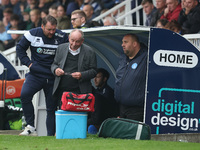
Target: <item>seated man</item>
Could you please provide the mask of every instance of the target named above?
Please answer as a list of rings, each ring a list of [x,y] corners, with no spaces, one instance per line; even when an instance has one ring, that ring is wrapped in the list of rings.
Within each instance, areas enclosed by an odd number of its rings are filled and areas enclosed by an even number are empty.
[[[117,23],[114,17],[108,16],[104,18],[103,21],[104,26],[110,26],[117,25]]]
[[[161,17],[160,19],[162,19],[166,18],[168,21],[175,20],[177,21],[181,10],[182,10],[181,5],[178,0],[166,0],[166,2],[167,8],[165,8],[164,13]]]
[[[83,11],[85,12],[87,19],[87,23],[89,23],[96,17],[94,13],[93,7],[89,4],[83,6]]]
[[[88,28],[89,26],[86,21],[87,19],[86,15],[83,10],[76,10],[72,12],[71,15],[71,23],[73,28],[75,29],[76,28],[80,29],[80,28],[84,29],[82,28]]]
[[[182,26],[183,30],[183,34],[189,34],[198,33],[200,30],[200,5],[199,5],[197,0],[185,0],[184,4],[184,8],[180,13],[178,20],[179,24]]]
[[[114,92],[112,88],[107,84],[107,82],[109,78],[109,72],[106,70],[102,68],[100,68],[97,70],[97,74],[95,78],[94,79],[95,86],[98,87],[94,90],[95,102],[95,111],[92,113],[88,115],[88,133],[92,133],[96,134],[96,133],[100,126],[103,121],[108,118],[112,117],[116,117],[120,114],[118,113],[119,111],[118,106],[114,98]]]
[[[94,13],[96,17],[97,16],[101,14],[100,13],[102,9],[101,5],[98,1],[94,0],[84,0],[84,2],[80,7],[81,10],[83,10],[83,7],[86,5],[90,4],[93,8]]]
[[[150,26],[151,25],[152,17],[156,10],[156,8],[155,8],[152,0],[143,0],[141,4],[143,7],[143,11],[145,12],[146,16],[145,26]]]
[[[157,10],[155,12],[152,16],[151,21],[151,26],[156,26],[157,22],[164,13],[164,11],[166,7],[166,0],[156,0],[156,6]]]
[[[102,24],[103,24],[101,20],[99,21],[93,21],[93,20],[96,16],[94,13],[94,11],[93,7],[89,4],[83,6],[83,10],[85,14],[87,19],[86,24],[88,24],[89,27],[102,26]]]

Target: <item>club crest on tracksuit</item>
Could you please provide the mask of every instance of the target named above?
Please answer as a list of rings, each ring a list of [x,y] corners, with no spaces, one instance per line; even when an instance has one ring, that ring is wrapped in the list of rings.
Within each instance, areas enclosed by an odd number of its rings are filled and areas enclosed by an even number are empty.
[[[138,65],[139,64],[135,63],[134,64],[133,63],[131,67],[133,68],[131,69],[136,69]]]

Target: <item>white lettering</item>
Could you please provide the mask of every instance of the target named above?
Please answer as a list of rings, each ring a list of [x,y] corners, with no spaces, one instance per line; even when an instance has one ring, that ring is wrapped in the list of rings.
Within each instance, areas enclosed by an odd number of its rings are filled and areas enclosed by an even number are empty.
[[[71,105],[71,106],[79,106],[80,108],[77,108],[77,109],[84,109],[84,110],[90,109],[88,108],[88,104],[84,104],[83,102],[82,104],[76,104],[71,102],[68,102],[68,105]],[[82,107],[82,108],[81,108]]]
[[[194,68],[198,63],[198,58],[196,54],[192,52],[177,51],[165,50],[159,50],[154,53],[153,59],[156,64],[160,66],[176,67],[189,68]]]
[[[180,114],[177,115],[177,118],[175,117],[161,116],[160,113],[156,113],[158,114],[154,116],[152,116],[151,121],[152,125],[158,126],[160,125],[165,126],[169,125],[170,126],[175,126],[179,127],[183,130],[196,130],[198,127],[198,119],[196,118],[184,118],[186,117],[181,118]]]

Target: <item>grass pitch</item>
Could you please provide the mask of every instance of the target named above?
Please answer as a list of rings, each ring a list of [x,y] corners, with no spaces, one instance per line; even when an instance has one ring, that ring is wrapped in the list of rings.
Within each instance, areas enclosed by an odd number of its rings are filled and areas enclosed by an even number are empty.
[[[142,141],[122,139],[106,138],[100,138],[96,135],[92,135],[88,134],[86,139],[56,139],[56,137],[41,136],[39,137],[28,136],[8,135],[0,135],[0,150],[199,150],[200,148],[200,144],[198,143],[194,143],[174,142],[160,141],[146,140]]]

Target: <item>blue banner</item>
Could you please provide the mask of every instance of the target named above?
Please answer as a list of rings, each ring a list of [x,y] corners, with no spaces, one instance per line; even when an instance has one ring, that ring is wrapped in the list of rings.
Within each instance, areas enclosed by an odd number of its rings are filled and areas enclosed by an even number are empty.
[[[149,58],[147,85],[146,107],[145,114],[145,122],[150,125],[152,134],[180,133],[199,133],[200,131],[199,127],[200,117],[200,66],[199,61],[200,55],[199,50],[195,47],[188,41],[180,35],[168,30],[162,29],[152,28],[150,31]]]
[[[1,53],[0,54],[0,80],[4,79],[4,78],[8,79],[6,80],[12,80],[19,79],[20,77],[18,72],[17,71],[7,58]],[[7,76],[5,77],[4,70],[5,69],[7,69]]]

